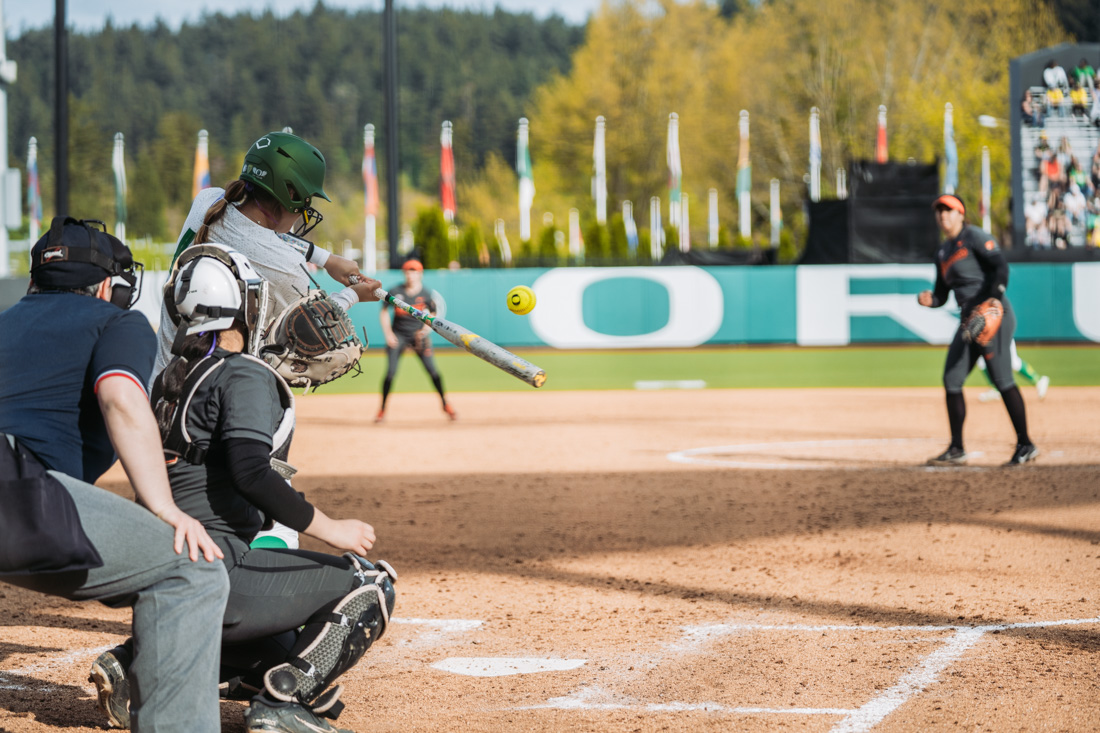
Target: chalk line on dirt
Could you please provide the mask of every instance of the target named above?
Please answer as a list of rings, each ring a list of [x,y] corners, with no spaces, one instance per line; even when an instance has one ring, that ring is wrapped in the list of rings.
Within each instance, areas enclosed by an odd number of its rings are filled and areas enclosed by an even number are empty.
[[[724,454],[743,455],[769,451],[784,450],[788,451],[812,449],[891,445],[908,445],[922,443],[943,442],[934,438],[896,438],[892,439],[857,439],[756,443],[692,448],[668,453],[665,457],[672,462],[740,468],[787,470],[801,470],[831,468],[856,468],[825,459],[800,460],[792,455],[788,461],[771,463],[759,461],[728,458]],[[783,459],[788,457],[780,454],[773,457]]]
[[[583,659],[567,659],[520,657],[452,657],[430,665],[435,669],[461,675],[481,677],[497,677],[559,671],[568,671],[583,666],[587,660]]]

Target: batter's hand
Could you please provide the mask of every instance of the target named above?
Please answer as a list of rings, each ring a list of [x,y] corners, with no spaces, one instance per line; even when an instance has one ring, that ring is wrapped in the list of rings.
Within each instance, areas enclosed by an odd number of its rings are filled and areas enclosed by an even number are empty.
[[[175,529],[174,548],[176,554],[182,554],[184,545],[186,542],[190,561],[198,561],[200,551],[208,563],[225,557],[223,552],[212,540],[201,523],[188,515],[176,506],[162,512],[157,516]]]
[[[361,277],[360,269],[354,261],[335,254],[330,254],[324,268],[329,275],[342,284],[347,285],[352,285],[354,281],[352,277]]]
[[[933,299],[932,300],[933,295],[931,290],[925,290],[918,293],[917,299],[919,304],[926,307],[932,307]]]

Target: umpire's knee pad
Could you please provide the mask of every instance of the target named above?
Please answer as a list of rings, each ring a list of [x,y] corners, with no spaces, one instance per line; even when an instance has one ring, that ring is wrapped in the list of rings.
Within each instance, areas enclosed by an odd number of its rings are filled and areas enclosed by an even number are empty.
[[[385,633],[395,602],[393,584],[397,575],[388,563],[380,560],[377,566],[350,553],[345,555],[361,584],[342,598],[320,609],[305,625],[289,661],[272,668],[264,676],[264,686],[271,695],[279,700],[312,704],[337,677],[355,665],[371,645]]]

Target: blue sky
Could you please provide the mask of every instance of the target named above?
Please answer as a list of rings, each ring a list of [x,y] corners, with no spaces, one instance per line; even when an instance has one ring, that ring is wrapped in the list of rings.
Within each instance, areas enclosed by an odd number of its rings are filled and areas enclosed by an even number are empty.
[[[159,17],[174,28],[186,20],[197,20],[203,11],[233,14],[240,12],[258,12],[270,8],[279,15],[287,15],[298,9],[310,9],[315,0],[67,0],[68,24],[82,30],[100,29],[109,15],[116,25],[149,25]],[[395,0],[397,7],[408,6],[449,7],[488,11],[498,5],[511,12],[531,12],[537,17],[547,17],[552,10],[574,24],[582,24],[598,6],[598,0],[468,0]],[[25,29],[52,26],[55,3],[50,0],[0,0],[3,5],[4,18],[8,37],[18,36]],[[324,0],[328,7],[382,9],[383,0]]]

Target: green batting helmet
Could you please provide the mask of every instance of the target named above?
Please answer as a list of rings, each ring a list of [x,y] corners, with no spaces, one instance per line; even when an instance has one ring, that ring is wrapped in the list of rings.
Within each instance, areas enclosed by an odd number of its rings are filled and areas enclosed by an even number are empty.
[[[328,201],[332,201],[323,189],[326,166],[324,157],[317,148],[293,134],[281,132],[271,132],[258,139],[246,153],[240,179],[262,188],[273,195],[280,204],[293,213],[302,213],[309,209],[312,197],[318,196]]]

